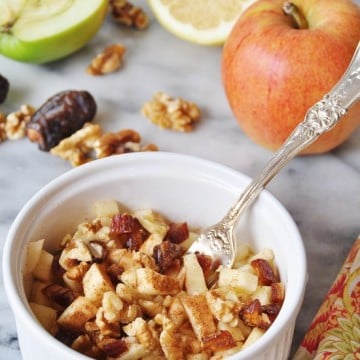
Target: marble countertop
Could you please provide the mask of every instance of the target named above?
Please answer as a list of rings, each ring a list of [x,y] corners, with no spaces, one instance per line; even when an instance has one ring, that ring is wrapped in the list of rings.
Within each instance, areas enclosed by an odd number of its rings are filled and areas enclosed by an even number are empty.
[[[9,79],[11,88],[6,102],[0,106],[0,112],[6,113],[17,110],[21,104],[27,103],[37,107],[53,94],[67,89],[86,89],[93,95],[98,105],[98,111],[95,122],[101,124],[104,129],[114,131],[126,128],[136,129],[141,135],[144,143],[155,143],[160,150],[189,154],[222,163],[253,177],[260,171],[273,154],[255,144],[244,135],[234,119],[224,94],[220,73],[221,48],[195,45],[176,38],[167,32],[156,22],[147,6],[142,4],[150,18],[150,27],[142,32],[120,28],[108,19],[96,37],[82,50],[63,60],[45,65],[23,64],[0,56],[0,73]],[[308,258],[309,280],[303,305],[296,325],[293,348],[297,347],[360,231],[360,155],[360,128],[340,148],[323,155],[295,158],[267,187],[290,213],[298,226],[304,241]],[[39,151],[36,145],[25,139],[0,143],[0,252],[12,222],[21,208],[39,189],[57,176],[71,169],[69,163],[48,153]],[[152,124],[140,114],[140,107],[158,91],[163,91],[176,97],[180,96],[198,104],[202,111],[202,120],[192,133],[180,133],[161,129]],[[86,74],[85,69],[92,57],[107,45],[119,42],[126,46],[127,51],[123,68],[118,72],[101,77],[94,77]],[[21,359],[13,316],[0,279],[0,358],[10,360]]]

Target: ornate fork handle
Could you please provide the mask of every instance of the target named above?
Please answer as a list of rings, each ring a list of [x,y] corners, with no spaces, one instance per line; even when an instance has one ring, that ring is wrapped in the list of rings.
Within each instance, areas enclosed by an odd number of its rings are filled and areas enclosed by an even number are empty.
[[[360,43],[359,43],[352,60],[344,75],[328,94],[321,100],[308,110],[303,121],[297,126],[283,145],[273,156],[260,174],[250,183],[241,196],[221,221],[216,225],[208,230],[206,236],[212,249],[217,252],[222,251],[227,257],[236,254],[236,246],[235,241],[231,241],[232,237],[229,236],[237,222],[239,217],[250,205],[257,197],[262,190],[275,175],[293,158],[304,149],[312,143],[322,134],[327,132],[332,129],[353,104],[360,99]],[[231,266],[234,259],[229,260]]]

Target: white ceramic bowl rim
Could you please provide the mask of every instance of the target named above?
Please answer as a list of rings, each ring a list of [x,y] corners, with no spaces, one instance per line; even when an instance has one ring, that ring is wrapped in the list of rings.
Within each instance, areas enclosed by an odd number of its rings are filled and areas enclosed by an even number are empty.
[[[58,189],[78,179],[91,174],[96,167],[96,171],[113,166],[121,166],[127,164],[153,161],[174,164],[178,162],[184,162],[196,167],[200,166],[212,172],[226,174],[237,177],[240,184],[246,184],[250,182],[250,178],[226,166],[208,160],[180,154],[163,152],[150,152],[146,153],[132,153],[110,157],[92,162],[70,170],[48,183],[29,200],[17,215],[10,229],[4,246],[3,257],[3,273],[5,289],[10,304],[18,324],[22,322],[26,323],[33,331],[37,338],[43,338],[52,343],[56,351],[62,351],[65,355],[69,350],[72,354],[76,352],[64,345],[42,328],[33,316],[27,303],[23,300],[17,284],[22,284],[22,274],[14,274],[12,269],[17,268],[21,259],[14,255],[21,250],[14,248],[13,242],[18,234],[18,230],[27,215],[45,198]],[[305,251],[300,234],[292,218],[278,200],[272,196],[268,190],[264,190],[260,196],[277,208],[283,218],[285,218],[295,240],[293,246],[292,251],[296,252],[300,271],[298,272],[296,281],[290,284],[293,298],[299,299],[298,303],[286,304],[286,298],[283,307],[287,307],[287,314],[280,313],[272,326],[267,330],[265,335],[249,348],[242,350],[239,354],[229,357],[229,360],[237,358],[248,359],[261,348],[267,349],[287,325],[289,317],[296,317],[299,311],[304,294],[306,282],[306,258]],[[76,359],[90,359],[86,356],[76,353]]]

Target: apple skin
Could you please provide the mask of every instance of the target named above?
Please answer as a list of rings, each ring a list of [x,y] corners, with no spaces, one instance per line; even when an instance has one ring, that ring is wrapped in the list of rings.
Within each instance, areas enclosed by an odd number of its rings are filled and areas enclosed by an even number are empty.
[[[75,52],[85,45],[89,40],[93,38],[103,24],[108,8],[108,1],[103,0],[99,8],[93,14],[74,26],[56,35],[49,37],[45,37],[36,41],[23,41],[9,34],[0,34],[0,54],[18,61],[41,64],[57,60],[65,57]]]
[[[349,0],[295,0],[291,1],[304,13],[309,25],[309,29],[296,29],[289,16],[282,12],[284,0],[258,0],[242,14],[233,28],[224,45],[222,57],[222,78],[226,95],[234,115],[243,131],[255,142],[272,151],[277,149],[283,144],[297,124],[303,120],[307,110],[329,92],[345,71],[350,62],[360,38],[360,8]],[[343,143],[360,124],[360,103],[356,103],[331,131],[323,135],[301,154],[310,154],[323,153],[331,150]]]

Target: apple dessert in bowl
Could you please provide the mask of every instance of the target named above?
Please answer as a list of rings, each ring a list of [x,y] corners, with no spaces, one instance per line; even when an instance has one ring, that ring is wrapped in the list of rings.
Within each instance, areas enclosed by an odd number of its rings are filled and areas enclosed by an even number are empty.
[[[302,303],[306,281],[306,258],[301,238],[294,222],[282,205],[266,190],[240,221],[237,228],[238,250],[236,262],[232,270],[221,266],[216,270],[217,280],[213,281],[212,260],[205,255],[186,253],[187,249],[200,231],[220,219],[251,179],[222,165],[189,156],[158,152],[126,154],[95,161],[72,170],[56,179],[39,191],[22,209],[10,229],[4,251],[4,277],[6,291],[15,316],[22,358],[89,359],[288,359],[296,319]]]

